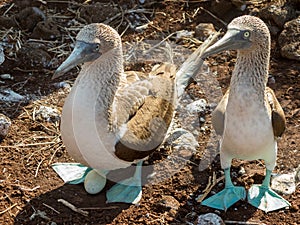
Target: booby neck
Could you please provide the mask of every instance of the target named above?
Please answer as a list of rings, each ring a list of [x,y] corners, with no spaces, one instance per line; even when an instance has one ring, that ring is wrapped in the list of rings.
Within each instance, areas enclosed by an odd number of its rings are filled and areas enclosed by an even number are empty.
[[[89,62],[84,63],[74,85],[75,87],[79,88],[90,89],[90,91],[98,93],[97,98],[100,103],[101,107],[106,110],[110,108],[114,99],[115,94],[118,88],[119,84],[122,79],[127,79],[124,76],[123,59],[122,54],[122,50],[121,46],[118,46],[105,53],[95,61]]]
[[[268,71],[270,55],[270,47],[266,45],[267,46],[258,46],[254,49],[248,50],[238,50],[236,64],[233,71],[232,76],[230,83],[230,95],[234,95],[236,94],[240,95],[240,92],[250,92],[256,95],[255,100],[263,104],[264,100],[264,94],[267,82],[268,75]]]

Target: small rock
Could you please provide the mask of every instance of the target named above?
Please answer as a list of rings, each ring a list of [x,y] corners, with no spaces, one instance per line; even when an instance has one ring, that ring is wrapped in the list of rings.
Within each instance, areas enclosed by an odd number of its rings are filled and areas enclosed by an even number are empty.
[[[216,32],[216,31],[212,23],[201,23],[197,25],[195,29],[195,37],[202,41],[203,41],[208,38],[211,34]]]
[[[180,206],[180,203],[172,196],[167,195],[163,195],[161,200],[158,203],[158,207],[165,211],[171,210],[172,209],[176,211],[177,211]]]
[[[0,101],[7,102],[18,102],[22,101],[26,99],[25,97],[17,93],[10,89],[0,89]]]
[[[31,38],[47,40],[53,40],[58,37],[60,36],[60,31],[59,33],[58,27],[56,23],[50,19],[45,21],[40,21],[35,27],[31,35]]]
[[[179,40],[185,38],[192,38],[194,34],[194,33],[193,31],[181,30],[182,31],[177,31],[176,36],[176,40]]]
[[[294,8],[290,6],[285,6],[280,3],[278,4],[273,4],[268,6],[264,8],[260,11],[260,15],[263,19],[268,20],[273,20],[276,25],[280,28],[282,28],[286,22],[296,17],[296,12]]]
[[[40,107],[35,113],[35,118],[41,121],[54,122],[58,121],[60,119],[60,115],[57,109],[54,109],[50,107],[44,106],[40,106]]]
[[[286,23],[284,26],[284,30],[281,33],[278,38],[278,42],[281,49],[281,55],[286,58],[300,61],[300,31],[299,33],[300,27],[300,15],[299,17]]]
[[[118,8],[118,7],[111,3],[103,3],[97,2],[97,3],[89,5],[83,5],[79,10],[79,17],[85,20],[85,22],[90,23],[97,23],[105,21],[105,20],[114,16],[121,11]]]
[[[9,131],[11,124],[11,120],[6,116],[2,114],[0,114],[0,139],[2,139],[6,137]]]
[[[1,74],[0,77],[1,79],[8,80],[13,80],[13,77],[9,74]]]
[[[244,167],[241,167],[238,173],[241,175],[244,175],[246,172]]]
[[[166,142],[174,147],[185,148],[195,150],[199,145],[194,135],[190,133],[190,132],[186,130],[181,128],[178,128],[171,132],[170,134],[166,141]]]
[[[206,111],[207,103],[205,99],[200,99],[191,103],[186,106],[187,111],[191,113],[204,113]]]
[[[0,45],[0,65],[5,61],[5,57],[4,50],[2,45]]]
[[[200,215],[197,219],[195,223],[195,225],[225,225],[225,224],[221,217],[216,214],[212,213],[208,213],[206,214]]]
[[[62,88],[65,89],[70,89],[71,87],[72,86],[68,83],[64,81],[60,82],[58,82],[53,84],[54,87],[58,89]]]
[[[298,185],[300,182],[300,164],[296,170],[295,175],[295,180]]]
[[[52,57],[47,51],[46,45],[39,43],[32,42],[28,42],[23,44],[21,49],[17,52],[18,62],[19,63],[21,64],[22,68],[29,69],[36,68],[34,69],[41,68],[49,68],[49,67]]]
[[[295,173],[292,173],[288,174],[279,174],[275,176],[272,177],[271,184],[271,188],[278,193],[288,195],[294,193],[296,189],[295,178]]]

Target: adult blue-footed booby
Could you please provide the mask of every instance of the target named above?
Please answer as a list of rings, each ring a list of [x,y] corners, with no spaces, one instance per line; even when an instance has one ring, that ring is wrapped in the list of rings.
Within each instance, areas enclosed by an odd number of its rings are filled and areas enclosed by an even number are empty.
[[[203,201],[201,204],[214,208],[225,210],[239,200],[246,198],[246,192],[244,187],[234,186],[230,177],[230,170],[231,162],[233,158],[248,160],[264,159],[266,167],[266,175],[262,185],[253,185],[248,191],[248,202],[252,205],[266,212],[289,206],[288,202],[272,190],[269,185],[270,181],[271,173],[276,164],[277,146],[276,138],[282,135],[285,129],[285,118],[284,113],[272,90],[266,86],[268,77],[268,71],[270,56],[270,34],[268,29],[264,22],[257,17],[249,16],[243,16],[235,18],[228,26],[228,29],[224,37],[210,47],[203,53],[203,58],[226,50],[237,50],[237,60],[233,71],[229,89],[225,94],[212,115],[212,124],[218,135],[221,135],[220,152],[221,167],[225,170],[225,189],[218,193]]]
[[[61,133],[63,142],[69,154],[77,161],[91,168],[80,181],[84,180],[86,192],[94,194],[100,192],[105,185],[107,171],[127,167],[134,162],[139,162],[133,177],[115,184],[107,193],[107,202],[118,202],[137,203],[141,197],[141,171],[142,159],[150,154],[163,142],[172,118],[176,103],[188,83],[188,79],[197,73],[203,61],[200,57],[205,45],[200,46],[183,64],[177,72],[174,64],[164,63],[154,68],[146,79],[141,80],[133,73],[125,73],[123,67],[123,57],[121,39],[117,31],[107,25],[97,23],[87,25],[81,29],[76,38],[75,48],[71,54],[56,71],[53,78],[57,78],[78,64],[83,63],[82,68],[64,105],[61,120]]]

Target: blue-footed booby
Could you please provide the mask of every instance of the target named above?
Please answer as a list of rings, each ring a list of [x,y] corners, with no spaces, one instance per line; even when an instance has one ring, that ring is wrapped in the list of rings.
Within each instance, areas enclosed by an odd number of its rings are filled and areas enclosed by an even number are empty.
[[[244,187],[238,186],[234,186],[231,180],[230,173],[231,162],[233,158],[248,160],[264,159],[266,167],[266,173],[265,178],[261,185],[253,185],[248,191],[247,199],[250,204],[266,212],[289,206],[289,203],[270,188],[270,181],[271,173],[276,164],[277,146],[277,137],[281,136],[285,129],[285,115],[274,93],[270,88],[266,87],[267,82],[270,56],[270,34],[268,28],[262,20],[256,17],[245,15],[232,20],[225,35],[217,42],[211,46],[203,53],[203,58],[227,50],[237,50],[237,60],[232,75],[229,88],[212,114],[212,124],[217,134],[221,135],[220,152],[221,167],[225,172],[225,188],[220,192],[203,201],[201,204],[214,208],[225,210],[239,200],[246,198],[246,191]]]
[[[71,54],[59,67],[53,75],[53,79],[59,77],[77,65],[84,64],[64,104],[61,120],[61,133],[63,142],[69,154],[78,162],[88,167],[84,176],[71,183],[77,183],[83,181],[87,192],[93,194],[100,192],[105,186],[108,171],[130,166],[133,162],[137,162],[136,172],[133,177],[115,184],[106,194],[108,202],[116,202],[137,203],[141,197],[141,170],[142,160],[157,148],[163,142],[174,113],[177,101],[187,85],[190,78],[197,74],[203,61],[200,56],[205,47],[204,43],[192,54],[187,59],[176,72],[176,65],[167,62],[155,67],[146,79],[139,79],[136,72],[125,73],[123,66],[123,56],[121,39],[117,31],[107,25],[99,23],[95,23],[84,26],[77,35],[75,47]]]

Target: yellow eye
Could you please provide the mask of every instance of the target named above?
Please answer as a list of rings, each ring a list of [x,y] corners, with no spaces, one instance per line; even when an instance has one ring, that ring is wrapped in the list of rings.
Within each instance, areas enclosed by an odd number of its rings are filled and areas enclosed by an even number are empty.
[[[250,34],[250,32],[249,31],[245,31],[244,34],[244,38],[249,38]]]

